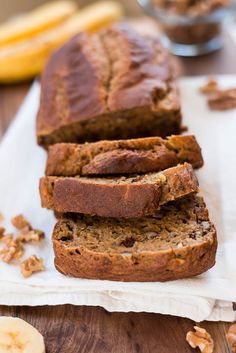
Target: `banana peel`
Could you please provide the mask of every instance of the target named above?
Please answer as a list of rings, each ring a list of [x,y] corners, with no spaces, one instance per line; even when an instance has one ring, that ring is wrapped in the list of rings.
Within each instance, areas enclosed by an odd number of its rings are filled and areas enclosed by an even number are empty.
[[[61,24],[49,30],[23,41],[20,41],[14,44],[0,47],[0,83],[13,83],[23,81],[32,78],[41,73],[51,53],[66,42],[70,38],[78,32],[83,31],[93,32],[119,19],[123,13],[122,8],[118,3],[111,1],[101,1],[88,6],[77,12]]]

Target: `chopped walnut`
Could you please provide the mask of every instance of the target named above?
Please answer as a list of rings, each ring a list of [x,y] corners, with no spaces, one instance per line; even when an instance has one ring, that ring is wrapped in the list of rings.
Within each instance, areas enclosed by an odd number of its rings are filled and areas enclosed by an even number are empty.
[[[1,242],[5,242],[6,243],[10,241],[11,239],[12,241],[14,237],[13,234],[9,233],[10,234],[4,234],[4,235],[1,239],[0,238]]]
[[[210,94],[217,91],[219,89],[218,82],[213,78],[208,78],[208,79],[207,83],[200,87],[200,92],[204,94]]]
[[[230,88],[232,89],[220,90],[216,91],[215,93],[209,96],[208,100],[208,104],[211,110],[215,110],[220,111],[230,110],[236,108],[236,88]]]
[[[196,326],[193,328],[197,331],[196,332],[190,331],[187,333],[186,338],[187,341],[192,348],[197,348],[198,346],[202,353],[213,353],[214,347],[214,342],[212,338],[208,332],[204,329],[197,326]]]
[[[4,237],[5,229],[4,227],[0,227],[0,239],[2,239]]]
[[[43,239],[44,239],[45,235],[43,231],[34,229],[32,230],[26,230],[24,229],[17,237],[18,240],[24,243],[34,242],[38,242]]]
[[[25,228],[28,229],[32,229],[31,225],[28,221],[24,216],[20,214],[21,215],[18,215],[12,218],[11,221],[12,225],[19,230],[21,230]]]
[[[4,248],[0,250],[0,256],[1,260],[7,263],[11,262],[13,260],[18,259],[23,255],[24,251],[22,243],[20,241],[16,240],[11,237],[9,237],[9,238],[6,242],[6,244]]]
[[[25,260],[21,263],[21,271],[24,277],[26,278],[32,275],[32,273],[40,271],[43,271],[45,268],[43,262],[43,260],[38,258],[36,255],[34,255]]]
[[[228,342],[232,351],[233,352],[235,353],[236,351],[236,324],[232,324],[234,325],[231,325],[226,336]]]

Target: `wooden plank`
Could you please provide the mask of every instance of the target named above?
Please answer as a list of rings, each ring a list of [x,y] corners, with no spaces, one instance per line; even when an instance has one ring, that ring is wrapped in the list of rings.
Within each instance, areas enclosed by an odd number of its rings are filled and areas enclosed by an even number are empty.
[[[185,340],[186,333],[193,328],[194,323],[190,320],[166,315],[162,315],[147,313],[110,313],[99,307],[78,307],[70,305],[62,305],[64,306],[24,307],[0,307],[0,314],[16,316],[26,320],[37,328],[42,333],[45,338],[47,353],[156,353],[187,353],[196,352],[188,344]],[[219,323],[204,323],[200,326],[207,328],[214,338],[216,347],[214,353],[230,353],[225,340],[225,333],[229,324]]]
[[[4,133],[9,125],[10,121],[12,120],[20,106],[24,98],[30,87],[30,83],[23,83],[25,84],[21,84],[13,86],[7,85],[9,86],[0,86],[0,136]]]

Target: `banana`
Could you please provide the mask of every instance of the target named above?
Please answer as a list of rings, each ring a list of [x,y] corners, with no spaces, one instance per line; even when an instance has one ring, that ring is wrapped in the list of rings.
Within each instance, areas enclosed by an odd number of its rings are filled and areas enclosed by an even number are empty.
[[[77,11],[77,7],[75,3],[71,1],[67,0],[62,0],[60,1],[54,1],[41,6],[34,10],[26,14],[8,21],[4,24],[0,26],[0,46],[3,45],[13,43],[20,40],[28,39],[36,34],[48,29],[54,27],[64,21],[73,14]]]
[[[32,326],[23,320],[18,318],[3,316],[0,319],[0,353],[45,353],[45,348],[43,336]]]
[[[50,54],[56,49],[65,43],[70,38],[77,33],[83,30],[90,32],[93,32],[119,19],[123,13],[122,8],[118,3],[111,1],[101,1],[86,7],[79,11],[68,19],[62,24],[54,28],[37,35],[27,40],[18,42],[13,45],[2,46],[0,49],[0,83],[10,83],[23,81],[32,78],[41,73]]]
[[[123,10],[121,5],[116,2],[110,1],[100,1],[86,7],[81,10],[76,14],[73,15],[65,24],[67,31],[72,33],[72,35],[84,30],[91,32],[96,31],[102,27],[106,26],[113,22],[117,21],[123,14]]]

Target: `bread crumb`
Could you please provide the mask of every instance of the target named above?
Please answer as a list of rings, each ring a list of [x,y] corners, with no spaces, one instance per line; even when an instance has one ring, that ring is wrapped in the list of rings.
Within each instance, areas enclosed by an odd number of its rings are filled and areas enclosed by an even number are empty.
[[[236,353],[236,324],[232,324],[229,329],[227,334],[226,335],[227,340],[230,347],[232,351],[232,352]]]
[[[32,229],[32,226],[31,225],[25,217],[21,214],[20,214],[16,216],[11,219],[11,222],[14,227],[19,230],[21,230],[25,228]]]
[[[24,277],[27,278],[31,276],[34,272],[37,272],[45,270],[44,263],[43,265],[43,260],[38,258],[36,255],[34,255],[30,257],[22,262],[20,266],[21,266],[21,271]]]
[[[214,347],[214,342],[210,334],[204,329],[197,326],[194,326],[195,332],[193,331],[189,331],[186,336],[186,339],[189,344],[192,348],[196,348],[198,347],[202,353],[213,353]]]

